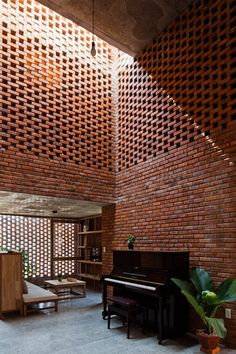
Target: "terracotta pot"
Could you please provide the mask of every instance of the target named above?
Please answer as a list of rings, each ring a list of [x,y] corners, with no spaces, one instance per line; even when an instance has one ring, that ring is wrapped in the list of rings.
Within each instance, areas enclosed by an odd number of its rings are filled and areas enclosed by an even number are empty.
[[[201,330],[197,330],[196,334],[199,340],[199,342],[201,346],[200,350],[205,353],[216,353],[220,351],[219,342],[220,344],[220,337],[216,335],[210,335]]]

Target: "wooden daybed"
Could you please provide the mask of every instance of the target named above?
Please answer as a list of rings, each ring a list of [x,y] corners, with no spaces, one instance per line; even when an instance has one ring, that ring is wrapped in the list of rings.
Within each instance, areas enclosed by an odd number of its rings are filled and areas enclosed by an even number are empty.
[[[24,316],[28,315],[27,314],[28,306],[34,304],[47,303],[52,302],[54,305],[46,308],[55,308],[56,313],[58,310],[58,296],[50,291],[44,289],[40,287],[29,282],[25,281],[25,282],[27,289],[27,293],[23,293],[22,306],[22,311]]]

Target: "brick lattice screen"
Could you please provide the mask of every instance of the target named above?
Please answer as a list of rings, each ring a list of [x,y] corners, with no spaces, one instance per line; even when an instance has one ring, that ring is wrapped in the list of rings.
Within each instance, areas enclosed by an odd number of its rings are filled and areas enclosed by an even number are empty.
[[[90,55],[91,34],[33,1],[1,1],[0,42],[0,58],[1,62],[0,83],[1,114],[0,189],[108,202],[115,202],[114,114],[118,113],[116,197],[117,205],[104,207],[103,236],[105,251],[103,271],[111,271],[112,249],[126,249],[127,234],[133,232],[137,239],[135,248],[139,250],[189,250],[191,265],[200,265],[210,271],[216,283],[227,277],[235,277],[236,271],[235,256],[236,249],[235,234],[235,156],[236,117],[235,90],[235,0],[194,1],[189,10],[177,20],[132,63],[126,56],[120,56],[118,79],[118,110],[114,110],[112,94],[112,76],[113,50],[106,43],[98,41],[98,54],[94,62]],[[236,304],[229,304],[232,311],[232,320],[225,320],[229,335],[226,341],[236,347]],[[48,254],[48,235],[45,231],[45,238],[39,242],[46,242],[41,254]],[[72,261],[68,260],[67,270],[71,267]],[[50,274],[48,266],[42,273]]]
[[[1,0],[0,49],[1,70],[0,75],[0,118],[1,122],[0,139],[1,166],[5,171],[0,180],[4,190],[11,190],[35,192],[35,184],[37,183],[37,193],[56,194],[58,182],[61,186],[60,194],[68,197],[81,195],[85,197],[107,199],[111,198],[114,187],[114,128],[112,86],[112,65],[116,51],[104,41],[96,39],[97,53],[96,58],[92,58],[90,53],[91,39],[90,33],[33,0]],[[97,191],[90,191],[85,186],[85,178],[88,174],[92,184],[97,183]],[[18,176],[18,184],[11,176],[13,170]]]
[[[120,54],[119,80],[119,138],[118,161],[119,170],[130,167],[153,157],[159,157],[177,150],[185,144],[191,144],[200,136],[204,136],[210,145],[225,157],[232,158],[236,161],[231,142],[234,137],[234,129],[228,142],[224,139],[224,134],[235,128],[236,112],[235,85],[235,62],[234,58],[236,45],[235,28],[235,1],[218,1],[212,2],[196,1],[192,9],[170,27],[131,65],[126,65],[125,55]]]
[[[73,275],[75,272],[75,243],[77,228],[77,222],[69,222],[57,221],[46,218],[39,218],[19,216],[1,215],[0,218],[0,246],[4,248],[11,249],[22,250],[26,251],[29,258],[29,264],[32,266],[30,272],[26,276],[40,279],[45,278],[50,278],[56,276],[60,273],[64,275]]]
[[[0,245],[5,248],[9,249],[24,250],[29,254],[29,263],[33,265],[33,272],[29,274],[29,276],[38,277],[45,277],[50,276],[51,268],[51,234],[50,219],[42,218],[32,218],[20,216],[16,216],[1,215],[0,220]]]
[[[53,259],[52,257],[53,263],[53,274],[55,275],[62,274],[66,274],[70,275],[75,273],[75,267],[76,269],[75,260],[76,250],[75,248],[77,228],[77,223],[68,222],[56,221],[52,223],[52,243],[53,243],[52,247]]]

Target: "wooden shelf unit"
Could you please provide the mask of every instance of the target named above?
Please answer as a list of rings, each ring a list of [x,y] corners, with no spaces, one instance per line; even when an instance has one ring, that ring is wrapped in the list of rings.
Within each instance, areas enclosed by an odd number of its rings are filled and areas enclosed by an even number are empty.
[[[77,275],[79,279],[86,281],[88,286],[92,286],[94,288],[100,288],[100,279],[102,272],[102,237],[101,216],[94,216],[92,217],[84,218],[80,220],[79,229],[77,236]]]

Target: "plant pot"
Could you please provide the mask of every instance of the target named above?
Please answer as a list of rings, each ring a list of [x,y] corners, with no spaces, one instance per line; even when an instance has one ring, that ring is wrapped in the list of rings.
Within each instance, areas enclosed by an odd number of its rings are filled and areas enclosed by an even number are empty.
[[[220,342],[220,338],[219,336],[205,333],[203,330],[198,330],[197,333],[196,333],[199,340],[200,346],[201,344],[200,350],[205,353],[210,354],[214,354],[219,352],[220,350],[219,344]]]
[[[62,274],[58,274],[58,281],[61,282],[62,282],[63,278]]]
[[[128,249],[133,249],[134,248],[134,244],[132,243],[128,243]]]

